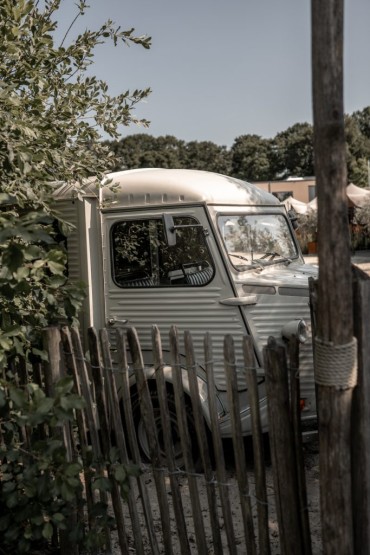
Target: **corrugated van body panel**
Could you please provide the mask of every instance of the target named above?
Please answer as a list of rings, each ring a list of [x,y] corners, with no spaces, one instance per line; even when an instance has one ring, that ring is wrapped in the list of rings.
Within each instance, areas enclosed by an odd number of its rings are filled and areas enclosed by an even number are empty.
[[[63,200],[59,200],[56,202],[57,210],[61,213],[63,220],[74,225],[74,228],[68,233],[67,240],[68,262],[68,274],[71,281],[78,282],[82,280],[81,273],[81,231],[79,228],[79,220],[78,209],[79,201]]]
[[[257,295],[257,305],[245,308],[246,311],[248,324],[256,340],[256,344],[260,350],[266,345],[269,337],[272,336],[277,338],[281,337],[281,331],[284,325],[291,321],[298,319],[303,319],[309,327],[310,332],[310,310],[308,297],[277,295]],[[314,399],[315,395],[315,388],[313,366],[313,357],[311,333],[306,343],[300,345],[300,367],[301,389],[301,396]]]
[[[213,345],[213,355],[216,385],[219,389],[226,390],[226,381],[223,362],[223,343],[225,334],[232,334],[237,348],[238,363],[242,366],[242,338],[245,331],[238,307],[224,306],[219,304],[223,288],[211,284],[205,287],[179,288],[162,288],[120,289],[114,285],[108,290],[106,300],[108,313],[119,320],[129,319],[128,325],[135,327],[138,332],[142,349],[151,350],[151,333],[152,325],[156,324],[160,328],[163,349],[169,351],[169,332],[171,325],[175,325],[178,329],[181,345],[183,347],[183,333],[186,329],[191,332],[197,361],[204,369],[205,363],[203,342],[206,332],[210,333]],[[241,375],[239,389],[246,389],[245,379]],[[170,362],[168,357],[166,363]]]

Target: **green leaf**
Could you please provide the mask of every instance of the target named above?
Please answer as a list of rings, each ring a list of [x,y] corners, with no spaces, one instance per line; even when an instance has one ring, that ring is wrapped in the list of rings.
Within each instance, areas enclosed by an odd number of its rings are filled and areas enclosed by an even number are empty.
[[[46,414],[50,412],[54,405],[54,399],[46,397],[39,402],[35,411],[39,414]]]
[[[22,408],[25,404],[26,403],[26,399],[24,391],[16,388],[12,387],[9,392],[10,399],[12,400],[16,407]]]
[[[126,470],[123,465],[120,465],[115,468],[114,473],[115,480],[120,483],[125,483],[123,482],[127,481],[127,474]]]
[[[43,527],[42,534],[42,535],[45,539],[49,540],[52,538],[53,534],[53,528],[50,522],[46,522]]]
[[[2,264],[8,267],[11,272],[16,272],[20,266],[22,266],[24,259],[23,249],[18,245],[12,242],[4,252],[2,256]]]
[[[111,484],[109,479],[105,477],[100,477],[96,479],[95,479],[93,483],[93,488],[94,490],[105,491],[111,491]]]

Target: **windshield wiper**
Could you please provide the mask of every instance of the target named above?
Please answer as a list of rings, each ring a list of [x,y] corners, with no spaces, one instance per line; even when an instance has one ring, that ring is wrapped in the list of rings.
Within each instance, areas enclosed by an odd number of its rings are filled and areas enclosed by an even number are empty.
[[[249,259],[246,257],[242,255],[235,254],[230,252],[228,252],[228,255],[234,257],[238,258],[239,259],[244,260],[249,263],[250,263]]]
[[[242,255],[239,255],[234,253],[228,252],[228,255],[245,261],[249,264],[245,265],[250,269],[254,267],[256,267],[261,270],[263,269],[263,263],[259,263],[259,261],[252,259],[250,260],[246,257]]]
[[[268,261],[272,261],[277,257],[281,258],[284,262],[290,263],[293,261],[289,258],[284,256],[277,252],[266,252],[259,260],[267,259],[265,258],[269,257]]]

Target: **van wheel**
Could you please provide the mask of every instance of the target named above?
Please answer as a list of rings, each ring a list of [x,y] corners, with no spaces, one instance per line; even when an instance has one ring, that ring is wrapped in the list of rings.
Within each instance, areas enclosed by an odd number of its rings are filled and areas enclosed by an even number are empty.
[[[171,430],[175,463],[176,467],[180,468],[184,468],[184,455],[182,450],[181,441],[176,412],[174,395],[173,391],[169,389],[167,393],[167,399],[169,414],[169,422]],[[150,452],[148,440],[143,420],[141,414],[138,396],[136,393],[132,399],[132,406],[134,422],[136,430],[138,444],[143,460],[149,463],[150,459]],[[195,468],[199,469],[200,453],[198,443],[196,437],[196,432],[190,398],[186,398],[186,408],[187,422],[192,451],[192,455]],[[151,391],[151,397],[154,415],[154,421],[156,426],[161,456],[165,464],[166,458],[158,394],[154,387]]]

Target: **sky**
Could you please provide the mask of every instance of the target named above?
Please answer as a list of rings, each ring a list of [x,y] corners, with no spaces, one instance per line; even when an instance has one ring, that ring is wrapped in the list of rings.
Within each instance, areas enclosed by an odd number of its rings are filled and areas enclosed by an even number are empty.
[[[124,29],[134,28],[138,34],[145,34],[152,37],[152,49],[146,50],[140,46],[106,45],[97,48],[91,73],[107,82],[111,94],[148,87],[153,91],[148,98],[135,109],[135,116],[151,120],[148,130],[135,125],[122,128],[122,136],[144,132],[155,136],[172,135],[185,141],[209,141],[230,147],[236,138],[245,134],[255,134],[268,139],[296,123],[312,122],[311,63],[311,0],[91,0],[87,14],[73,27],[76,32],[85,28],[96,29],[109,17]],[[370,104],[370,2],[366,0],[345,0],[344,63],[344,103],[346,114],[361,110]],[[75,12],[75,0],[64,0],[64,11],[58,19],[60,32],[69,25]]]

